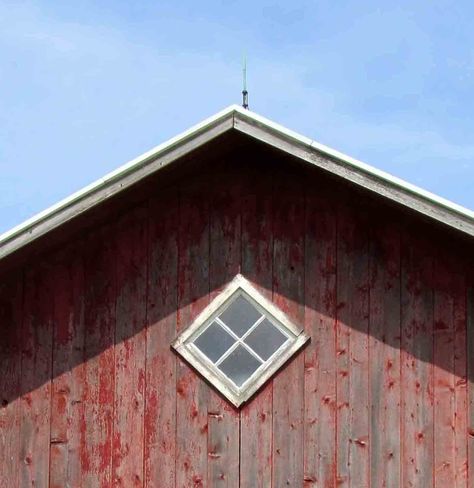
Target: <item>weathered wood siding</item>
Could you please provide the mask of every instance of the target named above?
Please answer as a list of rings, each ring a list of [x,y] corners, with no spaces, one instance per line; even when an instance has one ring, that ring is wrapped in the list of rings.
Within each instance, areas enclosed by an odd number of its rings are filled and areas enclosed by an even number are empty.
[[[159,488],[214,487],[239,488],[328,487],[451,487],[474,487],[474,317],[472,264],[464,247],[451,235],[370,198],[320,173],[257,151],[199,166],[199,170],[165,187],[153,185],[141,202],[52,251],[1,277],[0,288],[0,487],[152,487]],[[238,412],[170,351],[171,342],[239,271],[312,335],[311,343]]]

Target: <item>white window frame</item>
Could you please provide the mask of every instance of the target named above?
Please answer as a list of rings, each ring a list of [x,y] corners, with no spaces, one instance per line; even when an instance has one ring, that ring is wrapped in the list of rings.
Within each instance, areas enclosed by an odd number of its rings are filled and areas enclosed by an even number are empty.
[[[236,407],[239,407],[248,400],[293,356],[311,339],[304,331],[303,327],[299,327],[287,317],[284,313],[265,297],[245,278],[239,273],[206,308],[201,312],[191,325],[180,334],[170,346]],[[273,355],[258,368],[246,382],[239,388],[204,355],[193,342],[225,309],[231,299],[235,299],[237,294],[242,294],[247,299],[285,335],[293,342],[286,341]],[[220,359],[220,361],[232,351],[233,345]],[[253,330],[260,321],[258,321],[253,326]],[[235,340],[237,335],[231,333]],[[249,335],[249,330],[244,336]],[[254,356],[256,355],[247,349]]]

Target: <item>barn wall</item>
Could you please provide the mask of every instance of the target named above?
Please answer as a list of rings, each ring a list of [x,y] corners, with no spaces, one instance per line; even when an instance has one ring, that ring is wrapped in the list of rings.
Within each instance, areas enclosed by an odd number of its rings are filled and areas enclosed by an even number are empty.
[[[0,487],[229,487],[261,488],[304,487],[468,487],[474,485],[474,351],[471,265],[455,238],[390,208],[320,174],[255,153],[239,160],[201,167],[199,173],[167,188],[158,187],[142,203],[49,253],[2,278],[0,290]],[[239,271],[310,334],[312,343],[238,412],[170,351],[170,343]]]

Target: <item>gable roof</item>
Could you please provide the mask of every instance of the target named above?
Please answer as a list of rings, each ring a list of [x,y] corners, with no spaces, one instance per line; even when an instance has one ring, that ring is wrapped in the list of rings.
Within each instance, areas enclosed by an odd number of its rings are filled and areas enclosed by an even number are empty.
[[[226,132],[236,130],[329,172],[428,217],[470,236],[474,236],[474,212],[440,197],[301,135],[239,106],[232,105],[188,130],[136,158],[70,196],[8,231],[0,235],[0,260],[77,216],[126,189],[151,174],[171,164],[178,159]]]

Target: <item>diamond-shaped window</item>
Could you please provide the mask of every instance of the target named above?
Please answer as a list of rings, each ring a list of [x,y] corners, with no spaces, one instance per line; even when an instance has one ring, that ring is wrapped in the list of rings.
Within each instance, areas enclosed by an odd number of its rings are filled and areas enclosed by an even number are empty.
[[[197,370],[231,402],[237,407],[247,400],[292,356],[310,339],[304,332],[287,318],[285,314],[264,297],[241,275],[237,275],[234,279],[175,341],[172,346],[181,356]]]

